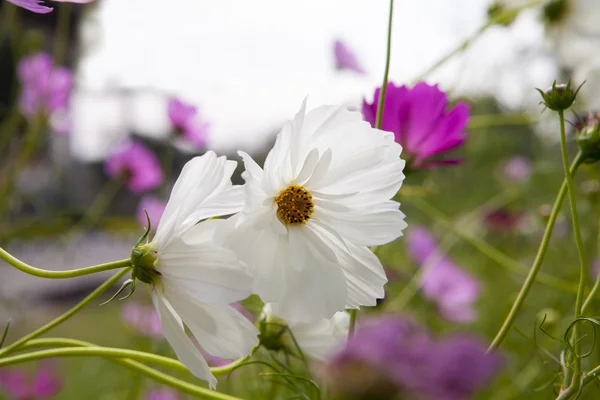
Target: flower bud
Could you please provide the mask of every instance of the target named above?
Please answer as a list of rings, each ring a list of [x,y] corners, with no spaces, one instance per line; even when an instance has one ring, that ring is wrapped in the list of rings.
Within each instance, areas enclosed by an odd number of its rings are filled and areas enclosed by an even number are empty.
[[[273,315],[270,306],[266,304],[261,313],[259,319],[259,326],[260,334],[259,336],[260,344],[267,349],[275,351],[284,350],[287,348],[283,337],[288,329],[285,321]]]
[[[600,159],[600,122],[598,118],[598,114],[591,114],[591,112],[585,120],[585,124],[582,126],[577,134],[577,143],[581,151],[584,162],[588,163],[592,163]]]
[[[496,1],[489,6],[487,10],[488,20],[496,24],[504,26],[510,26],[514,21],[518,15],[520,10],[514,8],[510,8],[505,4],[501,1]]]
[[[550,0],[543,6],[543,11],[542,11],[544,22],[551,24],[561,21],[567,13],[568,9],[568,0]]]
[[[537,89],[540,93],[543,99],[541,103],[545,104],[548,108],[554,111],[563,111],[571,107],[575,101],[578,93],[582,85],[580,85],[574,92],[571,86],[571,81],[569,80],[567,84],[559,84],[558,86],[555,80],[552,87],[544,91]]]

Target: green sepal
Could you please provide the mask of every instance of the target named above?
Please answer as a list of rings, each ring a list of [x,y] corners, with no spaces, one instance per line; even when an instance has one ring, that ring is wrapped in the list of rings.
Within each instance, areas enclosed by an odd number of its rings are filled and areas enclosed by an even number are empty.
[[[136,286],[135,283],[135,278],[130,278],[124,282],[120,288],[110,299],[105,302],[101,303],[100,306],[103,306],[109,303],[113,300],[120,294],[128,287],[131,286],[130,292],[119,300],[123,300],[129,298],[135,291]]]

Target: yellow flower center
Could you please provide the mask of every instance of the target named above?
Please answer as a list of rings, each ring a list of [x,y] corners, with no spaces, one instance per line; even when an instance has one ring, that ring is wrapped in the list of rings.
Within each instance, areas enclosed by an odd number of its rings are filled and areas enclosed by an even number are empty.
[[[299,224],[304,224],[309,220],[314,210],[314,205],[312,201],[312,196],[306,189],[299,185],[293,185],[281,191],[279,195],[274,200],[278,207],[277,214],[281,221],[288,225]]]

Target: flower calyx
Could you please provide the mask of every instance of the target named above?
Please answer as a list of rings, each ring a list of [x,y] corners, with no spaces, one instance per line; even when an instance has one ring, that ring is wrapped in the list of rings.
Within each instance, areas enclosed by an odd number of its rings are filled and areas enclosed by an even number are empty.
[[[284,336],[289,329],[285,321],[277,317],[273,316],[270,310],[263,310],[260,316],[257,324],[260,332],[259,337],[260,345],[268,350],[277,351],[284,351],[289,352],[288,347],[285,343]]]
[[[147,228],[143,235],[138,240],[134,246],[131,253],[131,264],[133,268],[131,279],[135,280],[138,279],[143,282],[149,284],[154,284],[156,278],[161,275],[155,268],[155,263],[157,259],[157,255],[148,239],[151,228],[151,224],[149,216],[146,210],[144,210],[147,218]]]
[[[574,91],[571,85],[570,79],[567,84],[557,84],[556,80],[551,87],[545,91],[536,88],[544,100],[539,104],[543,104],[548,108],[554,111],[560,112],[569,109],[574,103],[579,91],[583,85],[583,83]]]

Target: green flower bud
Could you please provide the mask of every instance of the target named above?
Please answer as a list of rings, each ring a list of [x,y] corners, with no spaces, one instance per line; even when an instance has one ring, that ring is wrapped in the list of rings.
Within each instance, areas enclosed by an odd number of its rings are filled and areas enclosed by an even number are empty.
[[[600,160],[600,121],[595,116],[591,116],[587,119],[587,123],[579,130],[576,140],[582,154],[583,161],[587,163],[592,163]]]
[[[518,9],[511,9],[506,7],[499,2],[495,2],[490,5],[487,10],[488,18],[489,21],[499,25],[506,26],[510,26],[514,21],[518,15],[520,10]]]
[[[559,84],[558,86],[555,80],[552,87],[544,91],[537,89],[540,93],[543,99],[541,103],[547,105],[545,106],[554,111],[562,111],[566,110],[572,106],[576,99],[576,97],[583,84],[578,87],[577,90],[573,91],[570,79],[567,84]]]
[[[557,23],[564,19],[568,12],[568,0],[549,0],[543,7],[543,19],[546,23],[551,24]]]
[[[258,326],[260,333],[259,337],[260,345],[269,350],[278,351],[286,349],[283,338],[288,329],[285,321],[273,315],[269,306],[268,305],[263,308],[259,318]]]

